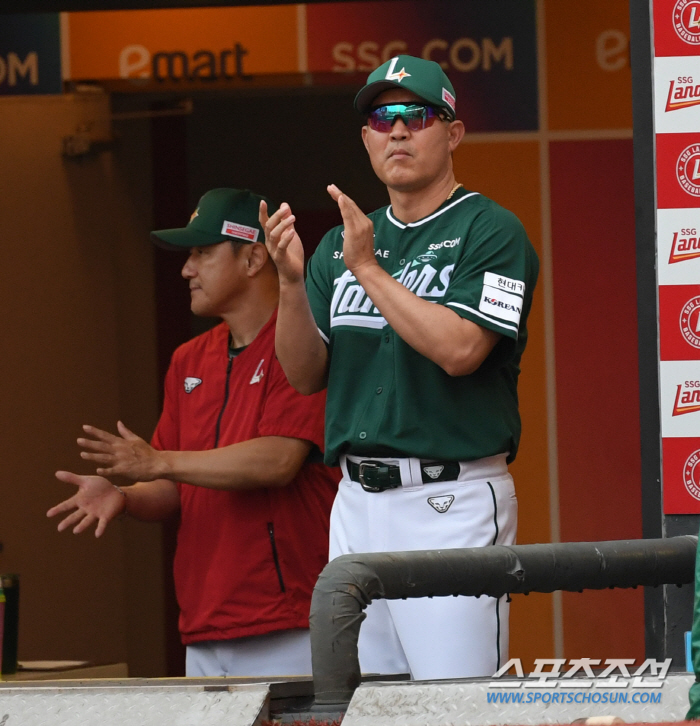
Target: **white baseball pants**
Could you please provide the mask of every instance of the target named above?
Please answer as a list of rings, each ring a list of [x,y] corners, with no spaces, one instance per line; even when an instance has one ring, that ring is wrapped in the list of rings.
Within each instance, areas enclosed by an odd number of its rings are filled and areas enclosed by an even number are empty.
[[[427,484],[415,483],[395,489],[374,493],[364,491],[360,484],[349,480],[345,458],[341,462],[344,475],[331,513],[330,534],[330,559],[349,553],[423,550],[476,547],[498,544],[509,545],[516,543],[517,503],[512,477],[508,474],[504,455],[461,464],[459,480]],[[462,596],[373,601],[368,607],[366,620],[362,623],[358,645],[361,670],[365,673],[410,673],[415,680],[491,676],[508,659],[508,625],[509,605],[505,596],[499,599],[483,596],[479,598]],[[375,461],[397,464],[408,471],[407,460],[371,458]]]
[[[277,631],[262,635],[225,640],[200,642],[188,645],[186,649],[186,676],[193,677],[226,676],[232,677],[257,676],[288,676],[311,675],[311,653],[309,629],[294,629]]]

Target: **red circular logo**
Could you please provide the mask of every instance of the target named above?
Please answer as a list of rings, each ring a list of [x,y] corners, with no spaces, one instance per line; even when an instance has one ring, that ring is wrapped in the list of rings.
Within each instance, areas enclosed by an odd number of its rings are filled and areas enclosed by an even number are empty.
[[[677,0],[673,13],[673,24],[676,32],[679,37],[688,44],[695,45],[700,44],[700,0]]]
[[[682,308],[679,321],[681,332],[685,340],[694,347],[700,349],[700,295],[690,299]]]
[[[687,490],[690,495],[697,500],[700,500],[700,449],[692,453],[688,458],[684,466],[683,475],[683,480]]]
[[[676,171],[678,182],[686,192],[696,197],[700,197],[700,144],[691,144],[682,151],[678,159],[676,167]]]

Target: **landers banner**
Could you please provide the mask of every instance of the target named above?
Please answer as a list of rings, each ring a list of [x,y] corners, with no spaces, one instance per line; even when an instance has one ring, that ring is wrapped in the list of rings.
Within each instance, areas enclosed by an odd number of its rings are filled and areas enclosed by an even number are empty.
[[[700,513],[700,133],[700,0],[653,0],[654,68],[654,117],[656,137],[658,300],[660,359],[659,365],[660,389],[664,512],[668,514]]]

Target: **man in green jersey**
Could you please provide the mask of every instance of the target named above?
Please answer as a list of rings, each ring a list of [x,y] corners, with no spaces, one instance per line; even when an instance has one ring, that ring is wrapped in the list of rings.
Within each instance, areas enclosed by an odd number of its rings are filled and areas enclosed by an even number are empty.
[[[306,289],[303,280],[303,249],[287,203],[268,219],[264,204],[260,207],[267,243],[279,270],[280,302],[276,338],[276,353],[291,384],[304,394],[328,387],[326,418],[326,462],[340,464],[344,473],[331,517],[331,558],[347,553],[418,550],[509,544],[515,542],[517,503],[507,464],[515,458],[521,433],[516,390],[520,359],[527,340],[526,322],[539,269],[536,255],[517,217],[477,192],[466,191],[454,178],[452,154],[464,136],[464,126],[455,116],[455,91],[438,64],[402,54],[376,69],[355,99],[355,108],[368,119],[361,133],[374,170],[387,187],[391,204],[367,216],[333,184],[327,189],[341,209],[344,225],[327,233],[309,262]],[[505,599],[459,597],[372,602],[358,642],[363,672],[409,672],[417,679],[491,675],[506,661],[508,645],[508,606]]]

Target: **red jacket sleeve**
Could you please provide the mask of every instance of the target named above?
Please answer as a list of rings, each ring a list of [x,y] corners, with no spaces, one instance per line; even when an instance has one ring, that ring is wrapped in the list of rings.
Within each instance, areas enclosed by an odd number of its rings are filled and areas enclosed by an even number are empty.
[[[297,392],[289,383],[276,357],[270,368],[270,379],[265,403],[259,425],[259,436],[278,436],[308,440],[324,451],[324,421],[326,394],[325,390],[319,393],[305,396]]]

